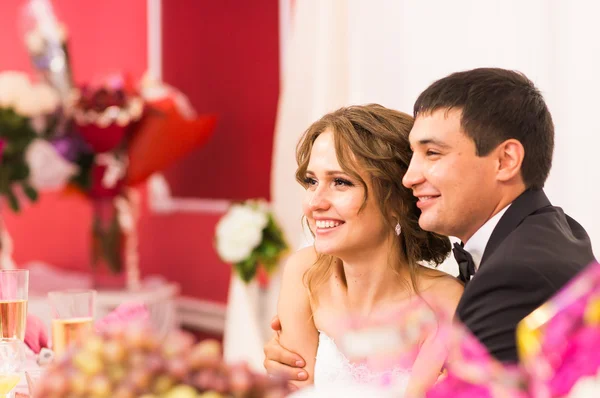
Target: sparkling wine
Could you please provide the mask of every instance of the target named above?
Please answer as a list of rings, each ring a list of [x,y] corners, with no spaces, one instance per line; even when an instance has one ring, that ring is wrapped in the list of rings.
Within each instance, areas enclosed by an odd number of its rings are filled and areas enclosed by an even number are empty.
[[[0,338],[17,338],[24,342],[27,310],[27,300],[0,300]]]
[[[18,374],[8,374],[6,375],[0,375],[0,396],[5,395],[6,395],[19,383],[20,379],[20,375]]]
[[[93,330],[93,318],[89,317],[84,318],[60,319],[54,319],[52,322],[52,342],[53,346],[52,348],[55,353],[60,354],[64,353],[70,345],[86,335]]]

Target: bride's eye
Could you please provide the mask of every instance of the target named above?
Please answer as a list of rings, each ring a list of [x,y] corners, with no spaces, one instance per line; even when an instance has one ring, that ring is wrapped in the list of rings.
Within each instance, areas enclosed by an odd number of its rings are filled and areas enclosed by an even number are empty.
[[[316,185],[317,182],[316,179],[307,176],[306,178],[305,176],[303,183],[304,181],[305,186],[308,187]]]
[[[335,178],[334,181],[335,185],[338,186],[355,186],[350,181],[340,178]]]

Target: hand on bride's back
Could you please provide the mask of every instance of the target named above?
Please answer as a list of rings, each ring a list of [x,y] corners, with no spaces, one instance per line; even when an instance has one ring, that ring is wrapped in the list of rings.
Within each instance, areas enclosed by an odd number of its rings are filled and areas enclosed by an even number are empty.
[[[272,337],[265,345],[264,350],[265,356],[264,365],[269,375],[281,375],[290,380],[304,381],[309,377],[304,369],[305,363],[302,357],[282,347],[279,340],[279,333],[281,330],[281,325],[278,317],[276,315],[271,322],[271,327],[275,332]]]

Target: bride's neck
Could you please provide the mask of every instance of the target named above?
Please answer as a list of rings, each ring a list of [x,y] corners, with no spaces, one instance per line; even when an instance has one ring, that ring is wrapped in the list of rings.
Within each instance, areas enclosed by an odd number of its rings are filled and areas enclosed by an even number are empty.
[[[406,293],[404,290],[410,289],[410,277],[407,267],[394,267],[395,264],[399,264],[401,260],[396,256],[390,255],[390,250],[380,250],[373,253],[364,253],[363,255],[342,259],[342,271],[345,278],[346,286],[347,303],[350,310],[365,314],[370,313],[376,306]],[[399,287],[406,285],[406,288]]]

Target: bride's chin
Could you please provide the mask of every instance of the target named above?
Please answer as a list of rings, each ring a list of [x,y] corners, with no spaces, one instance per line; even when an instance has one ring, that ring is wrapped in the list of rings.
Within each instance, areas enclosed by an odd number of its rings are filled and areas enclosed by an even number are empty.
[[[339,252],[335,249],[330,246],[324,245],[320,245],[317,243],[315,243],[315,250],[318,254],[334,256]]]

